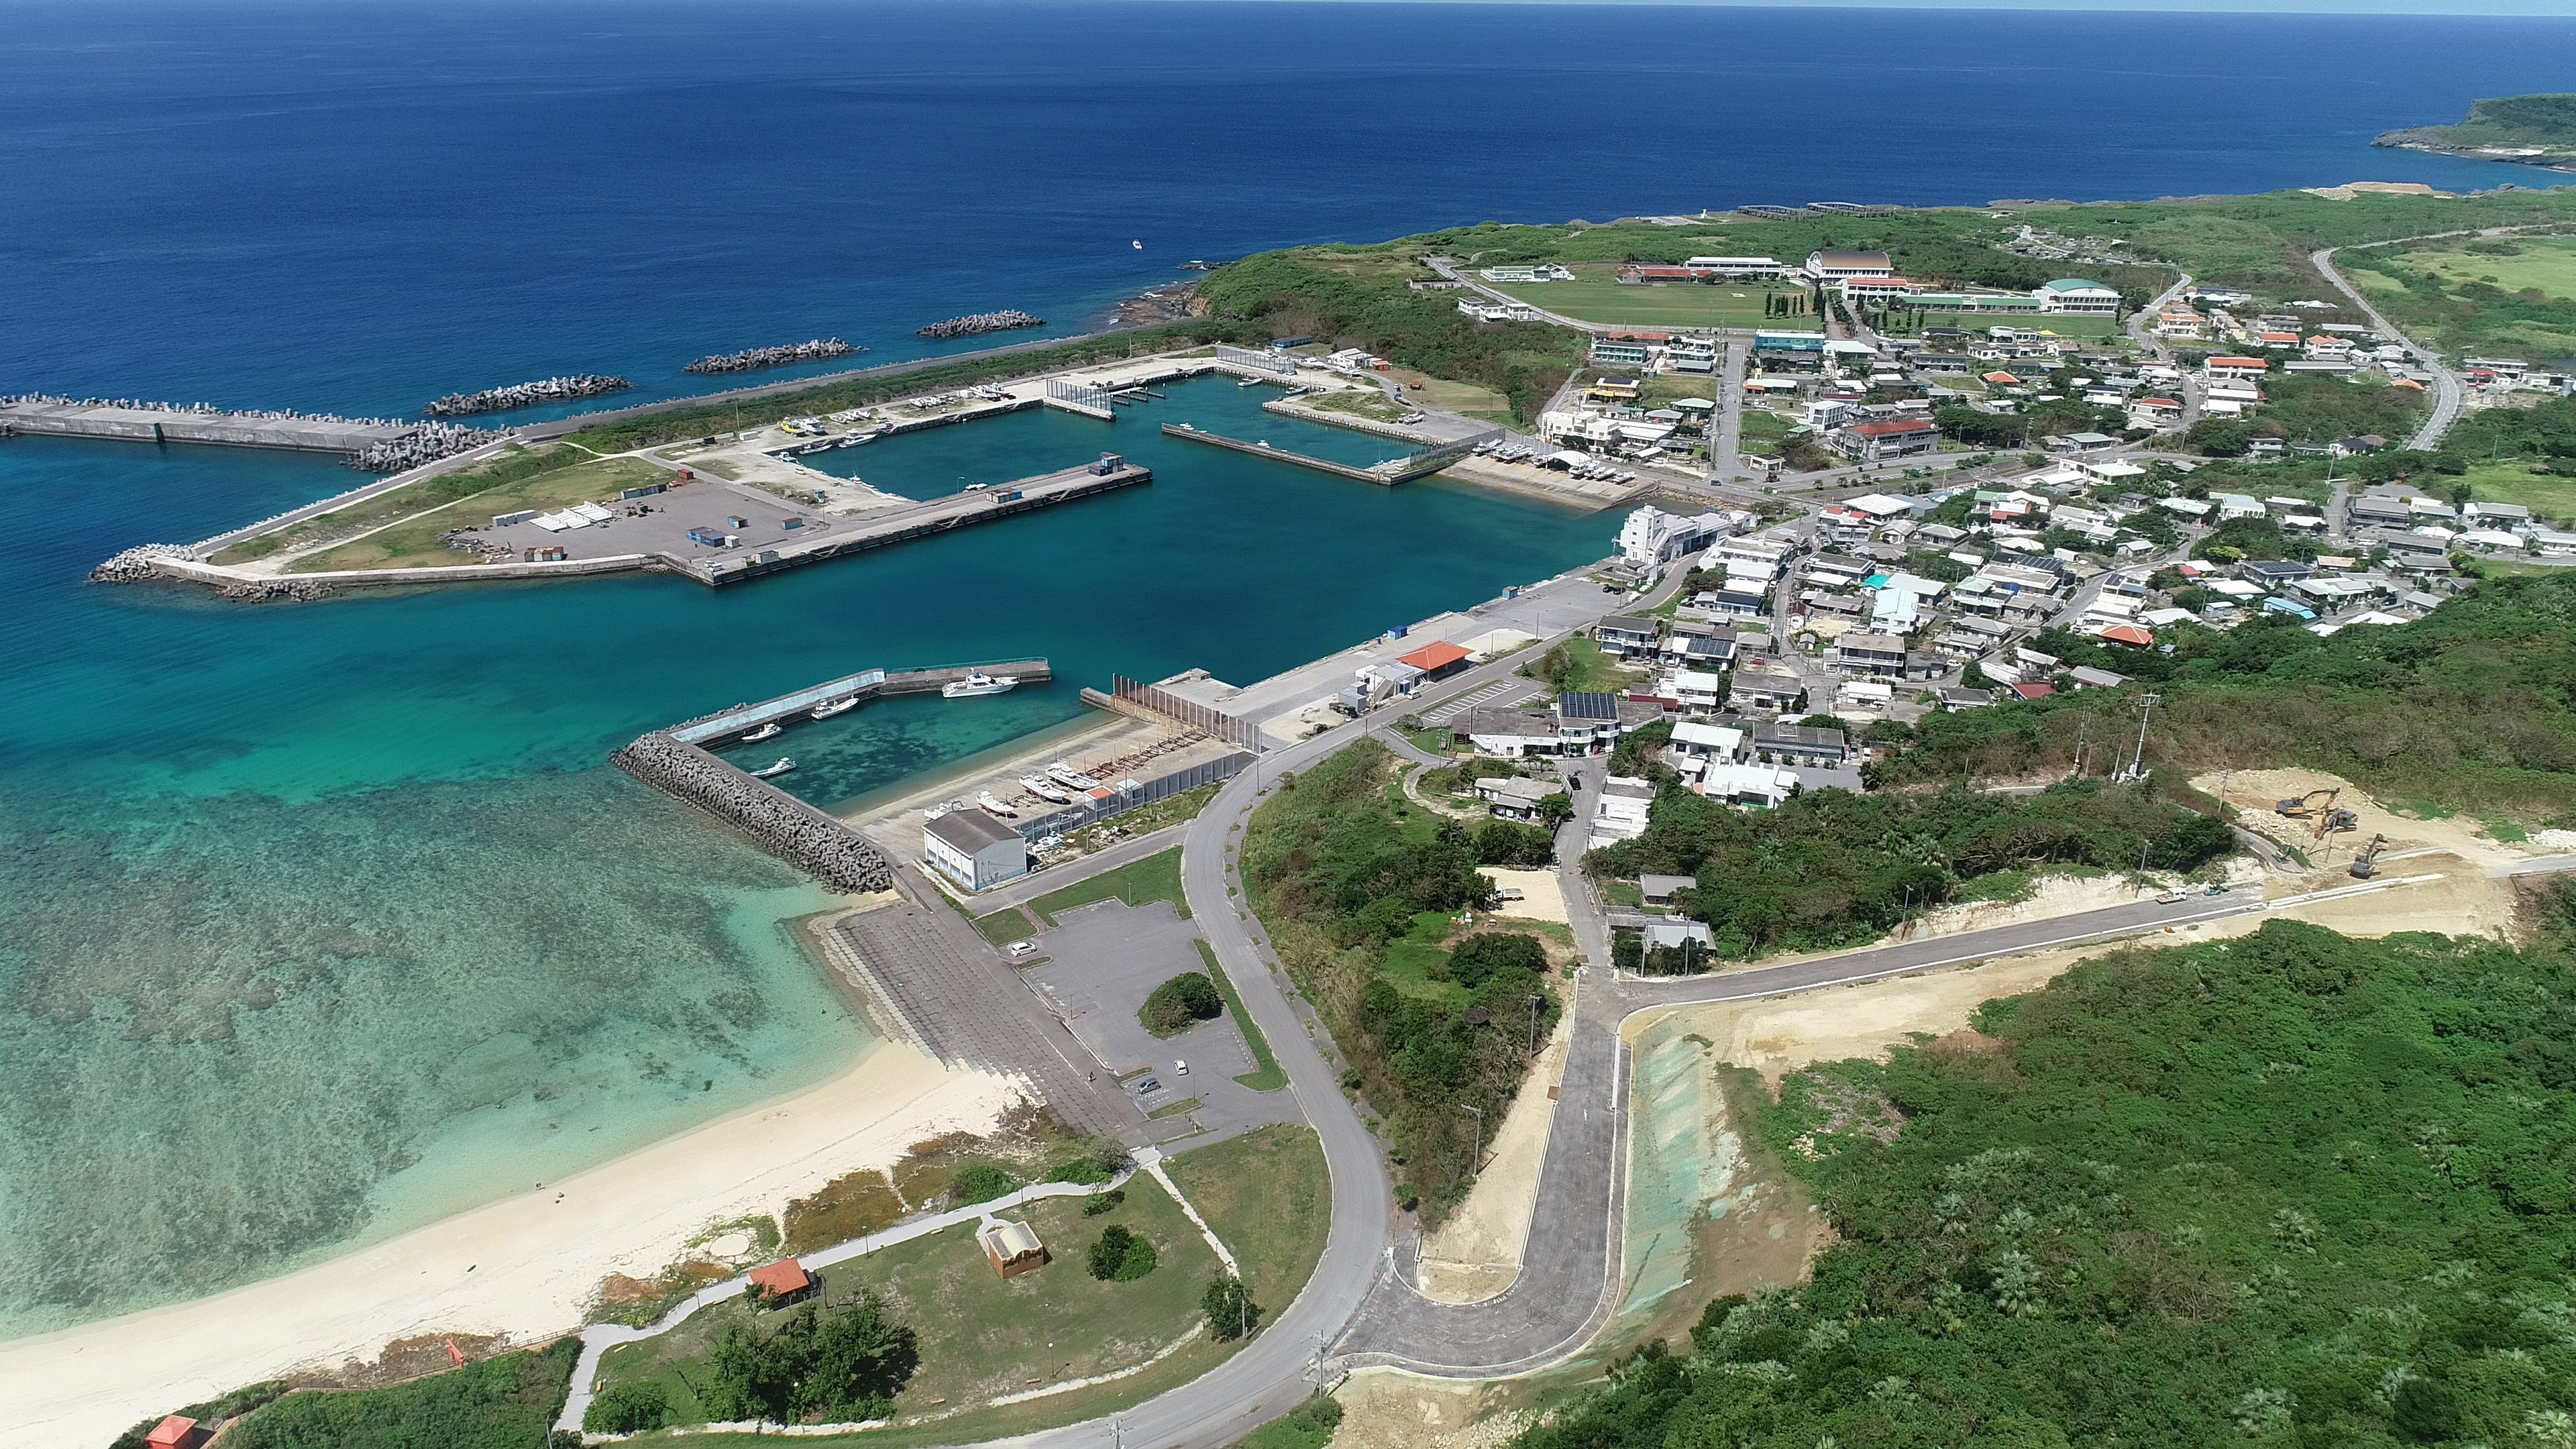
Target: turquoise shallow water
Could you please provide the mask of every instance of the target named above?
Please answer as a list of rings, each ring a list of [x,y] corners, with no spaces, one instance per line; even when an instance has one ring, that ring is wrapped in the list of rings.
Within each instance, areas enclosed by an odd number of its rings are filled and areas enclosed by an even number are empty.
[[[1153,485],[718,593],[671,578],[425,589],[294,606],[237,606],[189,589],[87,586],[89,564],[135,541],[194,538],[346,485],[352,476],[322,461],[273,454],[15,439],[0,444],[0,513],[19,567],[0,575],[0,678],[0,1337],[217,1289],[552,1178],[836,1070],[870,1042],[781,926],[827,899],[798,876],[603,764],[613,747],[652,726],[861,668],[1046,654],[1059,682],[976,702],[893,700],[796,733],[800,793],[842,801],[1078,715],[1080,686],[1198,666],[1249,681],[1379,631],[1602,555],[1617,522],[1439,484],[1379,489],[1158,436],[1166,418],[1219,427],[1268,392],[1202,381],[1115,425],[1036,412],[897,439],[923,478],[949,468],[1023,477],[1115,448],[1156,468]],[[1393,451],[1354,433],[1357,460]]]

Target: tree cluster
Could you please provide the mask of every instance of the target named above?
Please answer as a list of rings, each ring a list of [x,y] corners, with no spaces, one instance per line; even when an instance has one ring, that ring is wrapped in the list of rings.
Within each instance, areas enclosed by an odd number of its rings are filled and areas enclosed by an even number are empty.
[[[1174,1036],[1201,1021],[1215,1019],[1223,1010],[1223,999],[1211,978],[1203,972],[1186,972],[1170,978],[1152,991],[1140,1009],[1140,1020],[1149,1032],[1159,1037]]]
[[[709,1356],[707,1385],[699,1399],[711,1421],[762,1420],[789,1424],[813,1417],[835,1422],[882,1418],[918,1366],[917,1337],[912,1329],[894,1320],[874,1294],[862,1294],[856,1301],[824,1313],[815,1302],[803,1304],[770,1334],[739,1322],[730,1325]]]

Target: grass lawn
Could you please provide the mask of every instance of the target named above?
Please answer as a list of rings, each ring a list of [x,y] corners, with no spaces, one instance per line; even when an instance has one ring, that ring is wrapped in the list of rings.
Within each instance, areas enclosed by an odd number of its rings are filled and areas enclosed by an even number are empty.
[[[1406,732],[1406,737],[1416,748],[1435,755],[1447,755],[1453,747],[1453,737],[1449,726],[1439,726]]]
[[[1455,924],[1445,912],[1416,913],[1412,929],[1403,937],[1389,942],[1381,964],[1381,973],[1406,996],[1465,1006],[1473,993],[1445,978],[1449,953],[1442,945]]]
[[[1193,941],[1255,1063],[1255,1071],[1233,1077],[1240,1084],[1254,1091],[1273,1091],[1286,1085],[1286,1076],[1273,1054],[1264,1034],[1246,1011],[1232,983],[1220,965],[1212,948],[1204,939]]]
[[[1037,928],[1022,911],[1016,908],[1010,908],[984,915],[968,917],[976,928],[988,941],[996,945],[1006,945],[1033,935]]]
[[[2488,559],[2480,558],[2470,566],[2479,577],[2533,577],[2566,572],[2562,569],[2536,562]]]
[[[1310,1275],[1322,1251],[1329,1222],[1329,1184],[1320,1144],[1311,1128],[1294,1124],[1272,1126],[1169,1158],[1166,1171],[1236,1257],[1256,1305],[1273,1317],[1285,1310]]]
[[[2474,500],[2519,504],[2554,519],[2576,518],[2576,477],[2536,473],[2526,462],[2514,461],[2473,465],[2464,476]]]
[[[908,1446],[981,1441],[1077,1421],[1128,1407],[1206,1373],[1242,1345],[1202,1338],[1129,1378],[1001,1408],[958,1409],[965,1404],[1032,1387],[1026,1380],[1062,1381],[1134,1365],[1202,1320],[1197,1298],[1219,1267],[1204,1241],[1150,1177],[1130,1180],[1125,1205],[1099,1218],[1081,1218],[1078,1200],[1049,1200],[1023,1214],[1051,1249],[1049,1265],[1007,1282],[996,1278],[970,1236],[960,1228],[827,1271],[827,1297],[843,1302],[862,1287],[874,1287],[920,1335],[921,1369],[898,1402],[899,1422],[886,1429],[800,1442]],[[1280,1125],[1171,1158],[1167,1170],[1243,1267],[1257,1304],[1276,1316],[1299,1292],[1321,1254],[1327,1222],[1328,1185],[1319,1144],[1310,1130]],[[697,1407],[688,1380],[704,1382],[704,1351],[747,1310],[730,1303],[701,1313],[670,1335],[613,1352],[603,1365],[602,1386],[649,1377],[663,1383],[675,1406]],[[1121,1223],[1154,1243],[1160,1258],[1155,1272],[1131,1284],[1102,1283],[1083,1272],[1080,1256],[1102,1226]],[[690,1438],[691,1443],[766,1445],[775,1439],[726,1435]],[[675,1352],[683,1335],[695,1344],[687,1353]]]
[[[1621,693],[1644,672],[1627,668],[1615,657],[1604,652],[1595,640],[1579,635],[1564,639],[1561,645],[1576,662],[1579,672],[1569,687],[1571,691]]]
[[[230,546],[214,555],[212,562],[226,564],[246,563],[359,528],[378,525],[495,487],[505,480],[576,463],[587,456],[587,451],[555,446],[529,450],[514,447],[479,464],[406,485],[375,497]]]
[[[1051,923],[1061,912],[1115,897],[1133,908],[1158,900],[1171,902],[1180,918],[1191,915],[1183,896],[1180,871],[1181,850],[1178,846],[1041,896],[1030,903],[1032,909]]]
[[[1150,1176],[1130,1180],[1123,1205],[1095,1219],[1081,1216],[1081,1199],[1045,1199],[1021,1214],[1049,1248],[1047,1265],[1007,1281],[994,1273],[969,1227],[961,1226],[822,1271],[826,1309],[872,1290],[919,1336],[920,1368],[897,1402],[898,1422],[1059,1380],[1087,1377],[1136,1365],[1201,1321],[1197,1298],[1220,1267],[1204,1240]],[[679,1423],[705,1422],[696,1391],[707,1382],[707,1355],[729,1326],[744,1322],[772,1332],[783,1317],[735,1302],[704,1309],[669,1334],[614,1350],[602,1361],[601,1387],[646,1380],[662,1385]],[[1159,1257],[1153,1273],[1128,1284],[1090,1278],[1082,1254],[1103,1227],[1115,1222],[1152,1241]],[[1025,1406],[1066,1405],[1080,1394],[1067,1394]]]
[[[1313,394],[1299,401],[1318,410],[1343,413],[1371,420],[1392,423],[1405,413],[1405,409],[1376,390],[1345,389]]]
[[[1394,375],[1405,387],[1409,398],[1419,406],[1457,412],[1471,416],[1508,418],[1509,404],[1499,392],[1476,384],[1434,378],[1399,368]]]
[[[487,525],[492,516],[532,508],[556,509],[575,503],[615,497],[622,489],[668,478],[667,471],[639,458],[610,458],[590,460],[492,487],[418,512],[378,532],[300,559],[290,566],[290,572],[367,568],[443,567],[478,562],[479,556],[447,549],[440,536],[463,525]]]
[[[1764,315],[1764,299],[1770,295],[1804,296],[1803,288],[1769,288],[1759,284],[1705,284],[1623,285],[1616,280],[1617,264],[1597,263],[1572,265],[1576,281],[1501,285],[1494,289],[1568,318],[1605,324],[1668,328],[1756,327],[1789,330],[1816,330],[1821,323],[1813,314],[1777,318]]]

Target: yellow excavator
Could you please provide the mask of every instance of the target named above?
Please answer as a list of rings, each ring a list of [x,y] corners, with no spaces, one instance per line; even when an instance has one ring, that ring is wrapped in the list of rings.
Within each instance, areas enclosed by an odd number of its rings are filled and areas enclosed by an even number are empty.
[[[2340,789],[2320,788],[2293,799],[2282,799],[2276,803],[2275,813],[2285,818],[2309,820],[2312,838],[2321,839],[2328,833],[2356,829],[2358,821],[2355,812],[2333,806]]]

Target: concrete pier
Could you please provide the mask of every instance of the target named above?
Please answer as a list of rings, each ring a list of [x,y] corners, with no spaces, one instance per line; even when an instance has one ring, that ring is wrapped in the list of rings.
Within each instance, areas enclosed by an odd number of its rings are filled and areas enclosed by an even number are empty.
[[[682,743],[699,745],[753,731],[772,721],[788,721],[826,701],[852,697],[863,701],[882,696],[936,692],[947,684],[977,672],[1017,678],[1022,684],[1043,684],[1053,679],[1049,662],[1041,658],[906,670],[870,669],[759,703],[739,706],[671,728],[667,733]]]
[[[177,442],[354,454],[414,431],[419,424],[380,420],[359,420],[146,407],[66,401],[17,401],[0,404],[0,433],[119,440],[153,443]]]
[[[1016,515],[1151,481],[1151,469],[1123,463],[1105,473],[1090,465],[884,511],[798,531],[773,545],[756,549],[734,548],[702,555],[669,549],[660,556],[673,571],[711,586],[728,585],[805,564],[830,559]]]
[[[1446,443],[1401,458],[1366,467],[1339,463],[1276,447],[1263,442],[1247,442],[1183,424],[1163,424],[1162,431],[1167,436],[1191,440],[1253,456],[1274,459],[1361,482],[1389,487],[1442,470],[1470,452],[1487,434]]]

